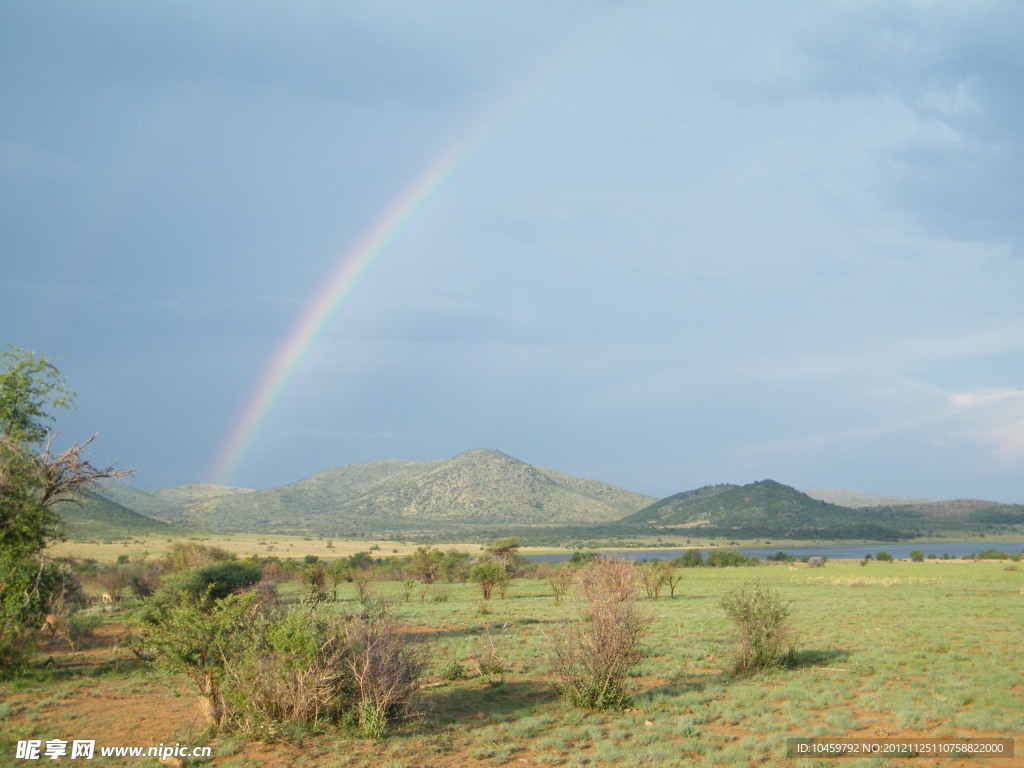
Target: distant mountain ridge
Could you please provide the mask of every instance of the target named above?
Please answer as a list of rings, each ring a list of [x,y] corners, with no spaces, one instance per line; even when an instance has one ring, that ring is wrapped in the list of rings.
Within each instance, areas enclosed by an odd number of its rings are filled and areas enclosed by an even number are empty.
[[[718,485],[685,492],[665,498],[623,519],[623,524],[637,524],[677,532],[692,530],[695,535],[724,536],[735,538],[850,539],[894,540],[939,534],[961,535],[1012,529],[1020,530],[1024,524],[1024,506],[971,500],[849,507],[820,500],[773,480],[766,480],[743,486]]]
[[[599,481],[578,478],[553,469],[531,465],[496,450],[478,448],[444,460],[387,459],[331,468],[279,488],[252,490],[198,483],[151,490],[135,489],[122,483],[98,483],[95,493],[110,505],[103,511],[92,501],[93,521],[78,530],[144,532],[158,525],[191,530],[310,535],[358,538],[431,536],[459,531],[501,535],[544,528],[572,537],[637,537],[655,532],[704,538],[763,539],[899,540],[918,536],[1024,532],[1024,507],[975,500],[941,501],[902,499],[838,490],[804,493],[771,479],[745,485],[721,484],[685,491],[660,500]]]
[[[286,532],[342,536],[387,531],[410,531],[468,525],[600,524],[614,522],[654,500],[650,497],[597,481],[581,479],[552,469],[530,465],[496,450],[480,449],[465,452],[447,460],[421,461],[390,459],[330,469],[285,486],[261,491],[210,493],[207,497],[169,504],[169,489],[151,492],[163,506],[150,514],[168,523],[217,531]]]
[[[856,510],[817,500],[795,489],[773,480],[766,480],[742,486],[725,484],[707,487],[670,496],[625,518],[622,523],[640,523],[666,528],[699,529],[699,535],[723,535],[735,538],[882,538],[902,538],[902,532],[889,521],[879,521],[863,510]]]
[[[935,499],[897,497],[874,494],[851,490],[830,488],[828,489],[812,489],[803,491],[812,498],[845,507],[858,508],[889,506],[904,506],[913,504],[932,503],[936,501]]]

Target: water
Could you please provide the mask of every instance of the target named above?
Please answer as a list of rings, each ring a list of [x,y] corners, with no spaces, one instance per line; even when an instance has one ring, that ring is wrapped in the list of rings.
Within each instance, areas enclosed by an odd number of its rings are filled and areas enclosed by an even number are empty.
[[[958,559],[966,555],[976,555],[990,548],[1012,554],[1024,551],[1024,541],[1014,542],[960,542],[929,544],[876,544],[769,547],[756,548],[732,547],[720,547],[724,549],[736,549],[746,556],[756,556],[762,559],[782,551],[797,558],[818,556],[833,559],[861,559],[867,554],[874,556],[881,551],[885,551],[897,559],[909,559],[911,550],[922,550],[926,557],[933,554],[940,558],[945,554]],[[600,554],[638,560],[672,560],[685,554],[686,549],[657,549],[638,551],[607,551]],[[534,562],[560,563],[569,560],[572,554],[526,555],[527,559]],[[705,555],[710,550],[703,548]]]

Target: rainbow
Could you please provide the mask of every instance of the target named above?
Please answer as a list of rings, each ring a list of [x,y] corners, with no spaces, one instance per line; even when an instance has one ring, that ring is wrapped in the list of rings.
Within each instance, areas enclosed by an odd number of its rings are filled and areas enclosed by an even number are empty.
[[[476,122],[472,128],[447,147],[414,178],[354,246],[342,255],[329,279],[276,352],[259,383],[246,402],[219,453],[210,477],[210,483],[226,484],[243,461],[255,435],[302,362],[335,315],[373,264],[414,218],[497,129],[550,79],[553,71],[560,68],[565,59],[560,58],[556,66],[544,66]]]

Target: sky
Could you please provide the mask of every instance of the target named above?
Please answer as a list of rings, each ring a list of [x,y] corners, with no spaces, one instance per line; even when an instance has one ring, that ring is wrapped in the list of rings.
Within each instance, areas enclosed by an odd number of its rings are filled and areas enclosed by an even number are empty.
[[[386,458],[443,459],[473,448],[495,448],[524,461],[660,497],[714,483],[774,479],[801,489],[846,488],[879,494],[1024,503],[1024,53],[1024,5],[1000,1],[560,2],[172,2],[167,1],[0,3],[0,341],[53,358],[78,398],[52,425],[68,443],[98,433],[92,458],[138,469],[133,482],[140,489],[209,481],[257,489],[282,485],[332,467]]]

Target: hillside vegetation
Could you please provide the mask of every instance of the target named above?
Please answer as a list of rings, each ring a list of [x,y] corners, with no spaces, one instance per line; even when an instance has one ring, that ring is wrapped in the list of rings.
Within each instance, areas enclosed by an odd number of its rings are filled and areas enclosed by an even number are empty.
[[[320,535],[355,536],[421,531],[470,526],[588,525],[612,523],[650,503],[653,498],[596,481],[580,479],[552,469],[534,466],[494,450],[472,450],[445,461],[385,460],[330,469],[286,486],[260,491],[207,492],[205,498],[190,498],[185,494],[173,499],[169,489],[147,492],[158,500],[149,513],[166,522],[201,529],[230,532],[300,533]]]
[[[852,508],[822,501],[772,479],[742,486],[715,485],[667,497],[625,518],[622,524],[641,524],[649,528],[691,530],[698,535],[738,538],[845,539],[894,540],[933,535],[957,535],[1016,530],[1024,526],[1024,506],[969,500]]]
[[[747,485],[720,484],[682,492],[660,500],[594,480],[581,479],[553,469],[531,465],[495,450],[471,450],[446,460],[421,461],[394,459],[368,462],[329,469],[282,487],[256,491],[204,483],[141,491],[121,483],[104,483],[96,491],[115,504],[109,516],[97,509],[92,518],[80,517],[72,535],[103,529],[102,535],[141,535],[152,530],[157,521],[186,529],[233,533],[288,534],[351,538],[392,538],[412,540],[481,540],[513,535],[537,543],[551,544],[567,541],[622,541],[664,534],[696,538],[725,537],[732,539],[902,540],[915,537],[1013,533],[1024,532],[1024,506],[972,500],[928,501],[875,496],[852,491],[829,490],[828,496],[846,503],[831,503],[770,479]],[[125,516],[130,509],[140,516]]]
[[[89,492],[82,495],[77,502],[68,501],[58,504],[56,508],[63,523],[65,535],[76,540],[112,538],[119,538],[128,535],[176,535],[181,533],[180,529],[127,508],[107,498]]]

